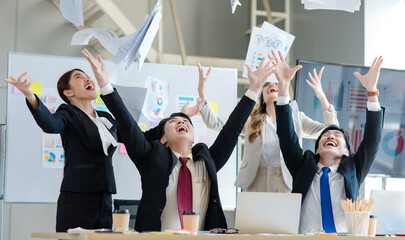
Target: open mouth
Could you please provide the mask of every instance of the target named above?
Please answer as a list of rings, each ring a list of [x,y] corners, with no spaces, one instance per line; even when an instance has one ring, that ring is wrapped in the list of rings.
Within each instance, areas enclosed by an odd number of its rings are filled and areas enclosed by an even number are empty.
[[[270,93],[277,92],[278,92],[277,89],[271,88],[270,91]]]
[[[329,146],[333,147],[336,147],[337,145],[335,142],[331,141],[327,141],[324,145],[325,147]]]
[[[180,125],[182,126],[180,126],[177,128],[177,132],[180,132],[178,133],[183,132],[188,132],[188,129],[184,126]]]
[[[91,83],[87,83],[89,84],[86,84],[84,88],[86,89],[84,90],[94,90],[95,89],[93,84]]]

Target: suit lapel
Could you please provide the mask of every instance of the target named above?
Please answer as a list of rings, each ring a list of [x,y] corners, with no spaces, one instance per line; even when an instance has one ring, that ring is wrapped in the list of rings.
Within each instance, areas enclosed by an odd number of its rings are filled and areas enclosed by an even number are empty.
[[[89,139],[84,139],[84,143],[82,144],[85,144],[95,151],[99,151],[103,152],[102,144],[99,132],[97,127],[93,121],[88,117],[86,113],[85,113],[80,109],[74,106],[73,106],[78,114],[81,120],[80,128],[84,131],[82,131],[88,138]]]

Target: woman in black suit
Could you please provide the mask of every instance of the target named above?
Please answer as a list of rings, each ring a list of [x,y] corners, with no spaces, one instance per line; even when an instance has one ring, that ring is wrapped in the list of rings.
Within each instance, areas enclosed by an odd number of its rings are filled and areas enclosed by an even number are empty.
[[[26,97],[27,105],[38,125],[47,133],[60,133],[62,140],[62,144],[65,151],[65,162],[63,179],[57,206],[56,232],[64,232],[71,228],[80,227],[89,229],[106,228],[112,228],[112,203],[111,194],[116,194],[116,189],[112,164],[112,157],[117,145],[117,124],[110,114],[102,111],[96,111],[91,103],[97,96],[94,82],[80,69],[74,69],[62,75],[56,85],[60,96],[66,103],[61,105],[53,115],[49,111],[30,88],[32,80],[26,78],[27,72],[16,78],[12,76],[3,80],[18,88]]]

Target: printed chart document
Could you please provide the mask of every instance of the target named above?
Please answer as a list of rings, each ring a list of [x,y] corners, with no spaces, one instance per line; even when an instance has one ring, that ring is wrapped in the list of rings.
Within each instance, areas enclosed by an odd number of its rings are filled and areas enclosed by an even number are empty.
[[[120,38],[119,49],[113,61],[118,64],[124,64],[126,69],[128,69],[132,62],[136,59],[138,60],[138,72],[142,66],[146,56],[150,48],[154,38],[158,30],[161,17],[161,8],[160,1],[157,1],[151,16],[146,16],[143,24],[139,30],[132,34],[124,37]]]
[[[119,39],[117,35],[111,30],[100,29],[96,28],[87,28],[89,29],[84,29],[79,31],[74,34],[72,38],[71,45],[88,45],[89,41],[92,37],[96,38],[104,48],[108,51],[114,56],[115,56],[119,48]]]
[[[83,14],[82,5],[82,0],[60,0],[60,10],[63,16],[69,21],[77,27],[82,26],[84,26]]]
[[[245,60],[245,64],[249,65],[253,71],[257,69],[264,57],[266,58],[264,63],[268,63],[268,55],[272,56],[272,50],[276,52],[278,56],[277,51],[281,52],[284,58],[286,57],[293,43],[295,36],[292,35],[274,26],[267,22],[264,22],[261,28],[257,27],[253,27],[250,39],[247,55]],[[266,81],[271,82],[277,82],[276,78],[273,73]],[[248,68],[244,67],[243,76],[245,78],[247,78],[247,69]]]
[[[349,12],[359,11],[360,10],[361,0],[301,0],[301,3],[304,4],[304,8],[307,10],[323,9],[330,10],[341,10]]]

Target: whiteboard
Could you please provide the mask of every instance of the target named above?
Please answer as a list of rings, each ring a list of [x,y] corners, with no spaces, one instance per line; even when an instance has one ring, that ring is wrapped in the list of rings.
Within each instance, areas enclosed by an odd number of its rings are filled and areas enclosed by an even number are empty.
[[[5,184],[5,202],[35,203],[55,203],[59,194],[63,171],[62,169],[51,169],[42,167],[42,131],[37,125],[28,109],[23,95],[14,93],[13,86],[9,84],[7,88],[7,117]],[[145,63],[138,73],[136,62],[126,71],[117,67],[113,62],[106,60],[108,77],[112,83],[123,86],[129,86],[144,87],[147,77],[150,76],[169,83],[169,103],[164,113],[165,117],[176,110],[176,99],[180,96],[193,96],[197,97],[198,75],[197,67],[189,66],[157,64]],[[9,64],[8,75],[18,76],[27,71],[34,82],[42,82],[42,88],[56,88],[57,81],[63,73],[74,68],[80,68],[93,79],[95,79],[90,66],[84,58],[53,56],[18,53],[9,53]],[[214,68],[206,85],[206,93],[209,101],[217,104],[218,112],[220,116],[225,118],[229,116],[236,104],[237,86],[237,69],[230,69]],[[141,186],[139,173],[126,153],[122,153],[118,147],[113,157],[113,162],[117,191],[113,198],[120,199],[141,199]],[[236,176],[236,151],[234,150],[228,162],[218,173],[219,189],[223,208],[234,208],[236,201],[236,190],[234,183]],[[218,132],[204,127],[196,130],[196,135],[201,135],[199,139],[209,143],[214,141]],[[155,126],[157,122],[147,120],[143,115],[138,122],[144,124],[149,128]],[[192,119],[195,126],[202,118],[198,116]]]

